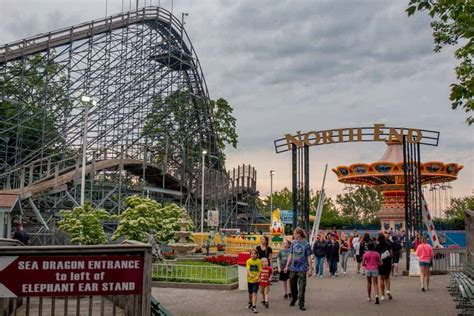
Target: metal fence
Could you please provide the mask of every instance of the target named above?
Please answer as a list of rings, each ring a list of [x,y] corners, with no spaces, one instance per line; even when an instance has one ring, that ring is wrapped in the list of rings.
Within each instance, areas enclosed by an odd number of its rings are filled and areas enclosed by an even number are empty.
[[[103,296],[81,296],[69,297],[38,297],[10,298],[9,301],[21,300],[22,304],[19,306],[12,305],[9,310],[4,310],[5,315],[53,315],[57,314],[62,315],[116,315],[120,316],[131,315],[140,315],[139,304],[130,304],[124,308],[120,307],[117,302],[110,300]],[[142,298],[137,295],[131,296],[134,303],[137,302]],[[129,297],[124,295],[125,299],[129,299]]]
[[[212,266],[181,264],[172,264],[161,263],[153,265],[153,272],[152,276],[154,281],[182,282],[199,283],[222,284],[229,284],[237,282],[238,278],[238,274],[237,265],[229,266],[220,266],[218,265]]]
[[[434,253],[432,271],[434,272],[443,273],[456,271],[460,271],[464,269],[466,262],[466,248],[443,248],[441,249],[434,249]]]

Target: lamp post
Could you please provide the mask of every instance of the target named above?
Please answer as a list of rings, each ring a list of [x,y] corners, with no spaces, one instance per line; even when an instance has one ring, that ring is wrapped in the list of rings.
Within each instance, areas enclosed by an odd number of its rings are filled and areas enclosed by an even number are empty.
[[[81,190],[80,205],[84,207],[85,193],[85,185],[86,165],[86,154],[87,144],[88,122],[88,116],[91,104],[92,107],[96,105],[96,101],[92,100],[91,96],[83,95],[81,97],[81,101],[84,106],[84,121],[83,140],[82,157],[82,161]]]
[[[181,20],[182,28],[183,28],[185,24],[184,19],[184,17],[189,15],[188,13],[182,12],[182,16]],[[182,29],[181,32],[183,31]]]
[[[275,171],[274,170],[270,170],[270,181],[271,179],[270,188],[270,211],[273,211],[273,176],[275,173]]]
[[[205,159],[205,155],[207,154],[207,150],[203,149],[205,150],[202,150],[202,170],[201,189],[201,233],[203,233],[204,229],[204,183],[205,179],[204,175]]]

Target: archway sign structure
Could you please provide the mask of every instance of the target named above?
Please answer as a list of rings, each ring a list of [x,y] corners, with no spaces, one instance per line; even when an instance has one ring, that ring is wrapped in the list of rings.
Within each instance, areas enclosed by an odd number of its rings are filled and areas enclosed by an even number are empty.
[[[375,124],[371,127],[344,128],[318,131],[311,131],[304,133],[297,131],[296,135],[285,134],[285,137],[274,141],[276,154],[292,151],[292,181],[293,203],[293,229],[299,226],[303,227],[307,232],[310,228],[309,221],[310,189],[309,191],[309,147],[329,144],[355,142],[374,142],[397,141],[403,144],[403,156],[405,195],[405,207],[406,229],[408,238],[423,230],[422,211],[422,195],[420,169],[421,164],[420,151],[420,145],[438,146],[440,132],[414,128],[396,127],[387,127],[383,124]]]

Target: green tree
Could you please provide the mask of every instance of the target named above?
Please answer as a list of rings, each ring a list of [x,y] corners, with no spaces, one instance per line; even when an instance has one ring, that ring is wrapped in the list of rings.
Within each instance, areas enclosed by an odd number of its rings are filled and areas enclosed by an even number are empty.
[[[337,229],[344,228],[345,228],[350,225],[354,221],[349,218],[348,217],[348,216],[341,215],[339,211],[335,208],[331,208],[327,209],[323,209],[323,211],[321,215],[320,225],[320,229],[330,229],[334,227],[339,228]]]
[[[110,219],[110,215],[105,210],[93,208],[90,204],[86,203],[83,207],[77,207],[71,210],[61,210],[62,220],[58,222],[58,228],[68,234],[70,238],[70,242],[74,244],[86,245],[107,244],[107,237],[103,229],[102,221]]]
[[[210,100],[210,108],[213,114],[213,124],[215,131],[217,135],[217,142],[219,147],[223,152],[227,144],[230,144],[233,148],[237,147],[238,140],[238,136],[236,132],[236,120],[232,113],[233,113],[233,109],[227,101],[222,98],[215,100]]]
[[[42,151],[44,157],[55,153],[54,148],[64,140],[63,135],[60,130],[61,119],[68,114],[72,104],[69,99],[66,89],[67,85],[67,79],[65,75],[65,71],[60,64],[54,62],[54,55],[49,61],[39,55],[29,57],[24,61],[16,61],[11,63],[5,72],[0,73],[0,138],[7,141],[6,152],[6,165],[12,165],[33,153]]]
[[[236,148],[237,144],[236,121],[232,114],[233,109],[225,99],[221,98],[207,101],[201,98],[196,99],[186,90],[180,90],[174,92],[165,98],[158,97],[154,100],[152,110],[146,119],[143,131],[143,135],[151,140],[159,147],[163,148],[168,144],[177,144],[177,146],[169,146],[158,154],[158,162],[162,162],[166,159],[181,159],[182,151],[185,146],[187,157],[193,161],[200,157],[202,148],[201,129],[199,119],[199,113],[196,113],[196,108],[201,110],[207,107],[212,115],[212,124],[216,137],[216,141],[217,145],[222,152],[228,143]]]
[[[368,227],[372,229],[381,225],[376,215],[380,208],[381,200],[381,196],[377,191],[370,188],[366,188],[362,187],[355,192],[337,196],[340,202],[348,205],[352,212],[348,211],[344,212],[343,209],[339,210],[331,197],[326,197],[321,215],[320,228],[330,228],[335,227],[339,229],[343,228],[362,227]],[[273,193],[273,203],[274,209],[279,208],[285,210],[292,210],[292,192],[286,187],[281,190]],[[262,215],[270,216],[270,197],[269,195],[264,198],[257,201],[257,208]],[[320,191],[310,192],[310,215],[314,215],[319,201]],[[365,217],[363,210],[369,210],[368,217]],[[359,202],[363,207],[358,207]],[[354,212],[360,215],[354,216]]]
[[[323,206],[323,215],[324,213],[324,212],[335,211],[337,212],[336,207],[332,198],[326,195]],[[314,193],[311,191],[310,209],[316,210],[317,206],[319,202],[320,195],[320,191],[319,190]]]
[[[473,63],[474,49],[474,1],[470,0],[410,0],[406,11],[410,17],[417,11],[427,11],[432,19],[431,25],[435,44],[434,51],[439,53],[443,47],[452,45],[457,47],[454,54],[455,58],[461,61],[455,69],[458,82],[451,84],[451,91],[450,98],[453,109],[461,108],[464,109],[468,116],[466,121],[470,126],[474,121],[472,114],[474,107],[474,67]]]
[[[115,240],[122,238],[139,241],[147,242],[149,234],[153,234],[158,241],[166,242],[175,239],[174,232],[180,229],[178,222],[180,219],[184,219],[188,222],[186,228],[187,230],[192,231],[193,227],[192,221],[185,209],[175,204],[164,205],[152,199],[139,196],[129,196],[124,201],[128,207],[118,216],[119,224],[111,239]]]
[[[451,201],[450,205],[448,208],[445,212],[446,218],[448,219],[452,219],[456,218],[464,220],[466,210],[474,210],[474,196],[465,196],[467,197],[456,198],[452,198]]]
[[[342,194],[337,194],[336,203],[340,208],[342,214],[363,221],[372,221],[376,218],[381,206],[381,202],[382,198],[380,192],[368,186],[361,186],[350,192]]]
[[[293,210],[293,202],[292,198],[293,196],[292,191],[285,187],[279,191],[273,192],[273,207],[274,209],[278,208],[282,210]],[[257,202],[257,209],[263,214],[270,214],[270,194],[263,199],[259,199]],[[315,194],[311,189],[310,194],[310,214],[314,215],[315,210],[317,206],[319,200],[320,190],[316,191]],[[334,202],[331,198],[326,196],[323,207],[323,211],[333,209],[335,208]]]

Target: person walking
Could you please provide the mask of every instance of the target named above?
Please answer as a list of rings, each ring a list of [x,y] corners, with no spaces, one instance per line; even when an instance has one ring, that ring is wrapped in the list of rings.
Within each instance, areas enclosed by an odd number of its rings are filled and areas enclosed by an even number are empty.
[[[326,239],[325,241],[319,233],[315,242],[313,246],[313,254],[315,258],[315,275],[319,275],[320,278],[323,278],[324,258],[325,260],[327,248],[327,244]]]
[[[399,261],[402,256],[402,246],[400,240],[397,236],[393,236],[392,239],[392,243],[391,245],[393,254],[392,263],[392,276],[398,277],[399,265]]]
[[[336,227],[333,227],[333,230],[330,234],[334,236],[337,242],[338,240],[339,242],[339,235],[336,229]]]
[[[372,241],[368,232],[365,232],[360,243],[360,248],[359,252],[362,259],[363,254],[368,251],[368,244]],[[363,275],[365,275],[365,269],[363,266]],[[375,246],[375,243],[374,244]]]
[[[360,238],[358,234],[356,234],[352,241],[354,250],[354,254],[357,265],[357,274],[360,274],[360,270],[362,261],[362,256],[360,252],[361,245],[360,240]]]
[[[287,264],[284,271],[290,271],[290,283],[292,299],[289,306],[295,306],[296,301],[298,300],[300,310],[306,310],[305,305],[305,294],[307,279],[307,277],[311,277],[312,273],[311,250],[309,243],[305,240],[306,236],[304,230],[300,228],[296,228],[293,233],[293,237],[294,239],[291,245]]]
[[[377,279],[379,274],[379,267],[383,264],[379,253],[375,251],[375,245],[372,243],[368,243],[368,251],[364,253],[362,260],[362,265],[365,269],[367,276],[367,292],[368,296],[367,301],[370,302],[371,300],[371,289],[373,288],[375,295],[375,304],[379,304],[379,291]]]
[[[382,265],[378,267],[379,273],[379,280],[381,292],[381,300],[383,301],[385,298],[385,290],[387,295],[390,300],[393,298],[390,292],[390,278],[393,254],[389,244],[386,239],[386,237],[383,233],[379,233],[377,240],[378,244],[376,245],[375,250],[379,253],[383,263]]]
[[[424,293],[424,291],[429,289],[430,271],[432,258],[434,253],[432,247],[427,242],[427,238],[424,236],[420,236],[420,243],[416,249],[416,254],[419,259],[420,273],[420,281],[421,289]]]
[[[269,266],[272,267],[273,250],[272,249],[269,245],[269,239],[268,237],[263,235],[261,238],[261,245],[257,246],[256,249],[258,254],[258,258],[262,260],[263,258],[267,258],[269,263]],[[263,296],[262,294],[262,299],[261,301],[263,305],[265,305],[265,301]]]
[[[338,275],[337,274],[337,265],[339,261],[339,244],[336,240],[335,236],[331,235],[330,239],[330,243],[328,244],[327,249],[329,264],[330,273],[333,278]]]
[[[261,261],[258,256],[256,249],[251,249],[251,257],[246,262],[247,278],[248,284],[248,288],[249,300],[247,308],[252,310],[253,313],[258,313],[256,308],[257,294],[259,286],[259,280],[262,267]]]
[[[347,240],[347,236],[345,235],[344,234],[341,238],[340,250],[341,256],[341,265],[343,272],[344,275],[346,275],[347,271],[349,255],[349,244]]]
[[[268,296],[270,288],[271,282],[271,278],[273,271],[272,267],[270,265],[269,267],[269,262],[267,258],[263,257],[261,260],[262,267],[259,278],[259,286],[261,290],[261,293],[263,301],[263,305],[267,308],[269,308],[269,301]]]
[[[325,237],[326,245],[326,264],[330,275],[331,275],[330,268],[329,260],[329,256],[328,247],[331,242],[331,238],[330,238],[332,234],[330,233],[326,233]]]
[[[18,223],[16,226],[16,230],[13,236],[13,239],[15,239],[21,242],[25,245],[29,245],[30,243],[30,238],[29,234],[25,231],[22,223]]]
[[[283,282],[284,291],[285,295],[284,294],[284,299],[291,299],[291,294],[289,290],[288,282],[289,278],[289,271],[285,272],[284,270],[287,264],[288,259],[290,252],[289,247],[290,249],[291,243],[288,239],[284,239],[282,244],[282,248],[278,254],[277,259],[277,264],[279,275],[279,280]]]
[[[261,245],[257,246],[256,248],[258,255],[258,259],[267,258],[271,267],[272,263],[273,250],[269,245],[269,240],[268,236],[262,236],[261,239]]]
[[[354,261],[356,261],[354,245],[353,246],[353,241],[357,234],[357,231],[355,230],[350,234],[349,241],[349,256],[353,258]]]

